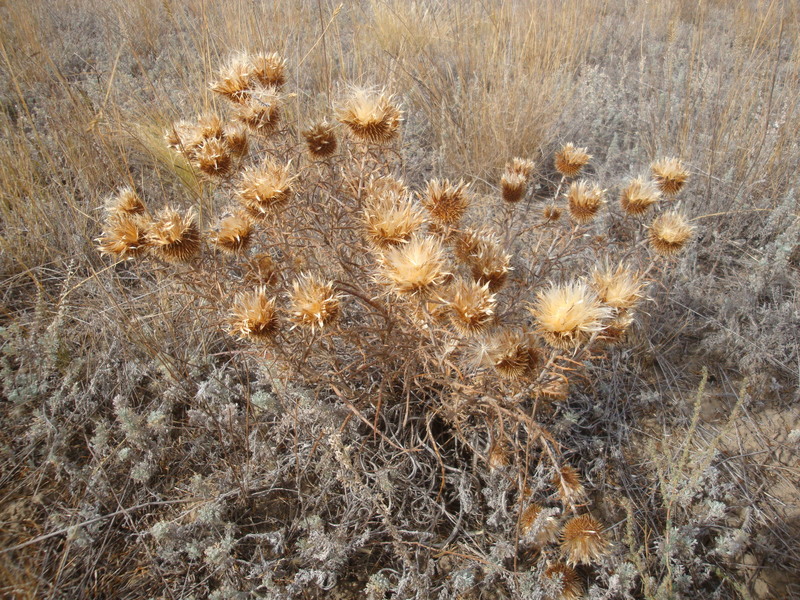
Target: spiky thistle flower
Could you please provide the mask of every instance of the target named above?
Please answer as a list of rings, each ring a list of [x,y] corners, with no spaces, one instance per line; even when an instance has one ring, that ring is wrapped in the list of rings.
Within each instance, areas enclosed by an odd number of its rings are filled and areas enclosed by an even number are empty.
[[[654,220],[649,229],[649,237],[650,243],[656,253],[666,256],[674,255],[682,249],[692,236],[694,229],[683,215],[676,212],[668,212],[660,215]]]
[[[237,296],[231,310],[230,327],[231,334],[257,341],[269,340],[278,330],[278,320],[275,299],[268,297],[266,286],[259,286],[254,290],[242,293]]]
[[[568,208],[571,218],[581,224],[588,223],[594,218],[601,207],[605,202],[605,192],[599,186],[583,181],[573,183],[569,186],[566,196],[568,203]]]
[[[324,282],[312,274],[304,274],[294,282],[291,297],[291,307],[290,312],[292,321],[298,325],[314,328],[318,327],[322,328],[332,322],[339,316],[341,295],[335,291],[332,282]]]
[[[397,135],[402,117],[400,110],[394,103],[392,97],[375,91],[361,89],[353,92],[344,104],[337,112],[337,119],[348,127],[353,136],[362,141],[378,144],[384,144],[390,141]]]
[[[562,209],[554,204],[547,204],[542,210],[542,216],[545,221],[552,222],[558,221],[561,217],[562,213]]]
[[[217,114],[208,112],[203,114],[198,117],[196,128],[197,135],[204,139],[223,139],[223,124],[221,119]]]
[[[247,129],[244,125],[226,125],[223,130],[223,138],[232,155],[239,158],[247,154],[249,147],[249,141]]]
[[[273,284],[277,278],[277,267],[270,254],[266,252],[262,252],[250,257],[244,277],[246,281],[264,285]]]
[[[514,158],[511,162],[507,164],[504,173],[501,178],[501,192],[504,200],[511,203],[516,203],[522,199],[527,191],[528,182],[535,165],[532,161],[520,158]]]
[[[509,454],[505,443],[501,442],[495,442],[490,446],[487,457],[487,463],[491,471],[504,468],[509,465]]]
[[[242,174],[240,182],[236,189],[239,200],[248,217],[258,222],[264,221],[270,215],[285,205],[291,197],[293,192],[293,183],[296,177],[291,174],[290,164],[280,165],[268,159],[259,167],[246,169]]]
[[[229,63],[219,70],[218,75],[216,80],[210,84],[210,89],[214,92],[223,96],[234,103],[243,103],[248,99],[250,90],[252,83],[253,70],[246,57],[242,55],[234,58]]]
[[[625,338],[634,321],[634,315],[630,310],[625,310],[616,315],[613,319],[605,324],[600,337],[606,344],[613,345],[622,342]]]
[[[681,160],[673,157],[674,158],[665,158],[652,163],[651,168],[656,185],[666,196],[674,196],[681,190],[688,179],[689,173],[685,168]]]
[[[520,534],[523,542],[539,547],[546,545],[557,540],[558,536],[559,525],[557,520],[553,515],[554,510],[549,510],[536,503],[530,503],[523,511],[520,516],[519,523]]]
[[[474,335],[485,331],[492,323],[494,319],[494,310],[496,303],[496,295],[490,292],[488,283],[482,285],[476,282],[459,279],[447,291],[445,302],[451,322],[457,331],[464,335]]]
[[[458,223],[470,205],[470,198],[468,192],[468,186],[462,180],[457,184],[453,184],[447,179],[443,180],[433,179],[428,182],[425,194],[422,197],[422,203],[429,212],[434,221],[443,225],[453,225]]]
[[[131,187],[127,186],[120,189],[117,194],[106,201],[106,211],[109,217],[120,217],[142,215],[146,213],[146,206],[142,200]]]
[[[234,114],[234,118],[243,123],[254,132],[263,135],[269,135],[275,131],[280,121],[281,115],[281,109],[283,98],[276,87],[260,87],[252,90],[244,103],[237,105]]]
[[[160,257],[167,261],[174,262],[186,262],[199,252],[201,244],[201,236],[196,221],[196,213],[192,207],[183,215],[171,207],[167,207],[161,211],[156,221],[152,223],[149,232],[149,242]]]
[[[285,70],[286,62],[278,53],[271,53],[269,54],[257,54],[251,57],[249,62],[251,79],[262,86],[279,88],[285,84],[286,80]]]
[[[488,284],[490,291],[496,291],[502,287],[506,281],[508,274],[512,269],[510,265],[512,256],[504,251],[496,237],[491,235],[483,235],[478,237],[471,252],[467,257],[466,262],[470,268],[473,278],[481,284]]]
[[[447,270],[445,255],[441,242],[435,238],[415,235],[406,243],[400,246],[387,249],[379,258],[383,276],[397,294],[403,296],[424,296],[431,292],[438,286],[443,283],[450,274]]]
[[[199,170],[208,175],[214,177],[222,177],[230,173],[233,163],[230,149],[223,139],[213,137],[202,140],[204,141],[193,151],[193,161]]]
[[[232,254],[240,253],[245,250],[251,241],[252,231],[252,225],[250,221],[237,214],[225,217],[219,223],[216,230],[211,237],[212,242],[221,250],[227,253]]]
[[[578,600],[584,596],[584,588],[583,583],[579,575],[573,568],[563,563],[553,563],[547,567],[543,574],[543,578],[558,584],[558,595],[554,596],[547,596],[552,600]]]
[[[585,490],[581,482],[580,477],[576,469],[570,465],[564,465],[554,474],[553,483],[564,505],[573,504],[584,496]]]
[[[597,561],[607,552],[609,544],[604,535],[602,525],[595,519],[587,514],[571,518],[565,525],[561,534],[561,549],[570,565],[587,564]]]
[[[606,261],[600,266],[594,269],[592,273],[592,286],[601,302],[620,311],[632,308],[642,297],[641,291],[642,283],[638,276],[621,263],[614,268]]]
[[[552,285],[548,290],[538,292],[536,305],[528,308],[537,321],[539,333],[551,346],[562,349],[569,349],[575,347],[588,340],[593,333],[602,330],[604,321],[611,317],[612,309],[601,304],[595,293],[590,290],[587,285],[581,282],[574,282],[566,285]]]
[[[510,380],[520,379],[528,373],[532,365],[534,354],[531,350],[529,337],[523,333],[515,330],[506,329],[487,336],[477,341],[473,346],[473,364],[478,367],[491,368],[502,378]]]
[[[554,162],[557,170],[566,177],[575,177],[589,161],[592,157],[586,152],[586,148],[577,148],[571,143],[567,143],[560,151],[556,153]]]
[[[371,177],[367,184],[365,192],[366,197],[372,199],[380,199],[378,200],[403,198],[408,195],[408,189],[405,183],[400,179],[388,175],[379,177]]]
[[[405,243],[415,234],[426,219],[419,205],[408,196],[396,196],[392,193],[384,193],[380,196],[368,196],[367,202],[363,212],[363,218],[367,239],[379,249],[382,250]]]
[[[635,216],[643,215],[651,205],[657,203],[660,197],[660,192],[653,183],[642,178],[638,177],[631,180],[622,191],[620,197],[620,203],[621,207],[628,215]]]
[[[313,159],[323,159],[328,157],[336,151],[337,147],[337,139],[335,134],[333,125],[324,120],[302,131],[302,134],[306,141],[309,154]]]
[[[150,245],[148,222],[138,215],[113,215],[107,222],[105,230],[97,240],[98,244],[98,250],[103,254],[111,255],[119,259],[132,259],[142,256],[147,250]]]

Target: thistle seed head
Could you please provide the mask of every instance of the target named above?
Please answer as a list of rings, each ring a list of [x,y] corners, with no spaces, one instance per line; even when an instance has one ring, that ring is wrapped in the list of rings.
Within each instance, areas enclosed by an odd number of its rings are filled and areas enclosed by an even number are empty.
[[[537,547],[541,547],[558,540],[559,525],[557,520],[552,514],[553,511],[545,509],[540,505],[536,503],[532,503],[527,506],[520,515],[519,525],[522,542]]]
[[[305,274],[293,283],[293,289],[291,295],[291,307],[290,312],[292,321],[298,325],[313,329],[317,327],[321,328],[333,322],[339,316],[341,295],[334,291],[333,282],[324,282],[312,274]]]
[[[581,482],[580,477],[575,468],[569,465],[563,465],[556,473],[553,479],[553,483],[557,490],[563,504],[567,505],[574,504],[584,496],[585,490]]]
[[[520,201],[525,195],[527,191],[527,178],[521,174],[507,171],[501,176],[501,191],[503,200],[510,203],[515,203]]]
[[[606,261],[593,271],[591,284],[599,299],[604,304],[620,311],[630,309],[640,301],[642,297],[641,290],[643,285],[639,277],[633,273],[621,263],[614,268]]]
[[[537,292],[537,303],[529,309],[537,322],[539,332],[548,344],[556,348],[563,349],[573,348],[587,341],[593,333],[603,329],[603,322],[612,317],[612,309],[601,304],[595,293],[590,290],[585,283],[577,282],[565,285],[553,285],[548,290]]]
[[[250,130],[261,135],[269,135],[276,130],[281,118],[281,107],[283,99],[277,88],[273,87],[260,87],[252,89],[247,100],[235,108],[234,118],[246,125]]]
[[[402,117],[400,110],[394,103],[392,98],[382,93],[362,89],[354,91],[345,103],[337,112],[337,119],[348,127],[353,136],[362,141],[377,144],[384,144],[389,142],[397,135]]]
[[[578,600],[584,596],[584,588],[582,580],[576,571],[569,566],[563,563],[552,563],[543,573],[544,578],[558,584],[558,594],[548,596],[548,600]]]
[[[243,103],[248,99],[250,90],[252,83],[252,68],[246,57],[242,55],[235,58],[222,68],[221,68],[215,81],[209,85],[212,91],[223,96],[232,102],[237,103]]]
[[[256,284],[266,285],[275,283],[277,276],[277,267],[270,254],[266,252],[253,255],[248,262],[244,277],[246,281]]]
[[[98,250],[103,254],[111,255],[119,259],[131,259],[140,257],[146,252],[150,245],[149,233],[150,225],[145,219],[137,215],[123,215],[113,215],[107,222],[105,230],[97,240],[98,244]]]
[[[666,256],[674,255],[682,249],[692,236],[694,229],[682,214],[675,212],[668,212],[660,215],[654,220],[649,229],[649,238],[651,246],[656,253]]]
[[[652,163],[651,169],[655,183],[662,193],[668,196],[674,196],[681,190],[688,179],[689,173],[685,168],[681,160],[673,157],[674,158],[665,158]]]
[[[293,192],[293,183],[296,178],[291,173],[289,164],[280,165],[268,159],[261,167],[246,169],[242,174],[241,180],[236,189],[238,198],[248,217],[257,222],[262,222],[288,202]]]
[[[244,125],[226,125],[223,130],[223,138],[230,152],[234,157],[239,158],[247,154],[249,147],[249,141],[247,129]]]
[[[323,159],[328,157],[336,151],[337,147],[337,140],[333,126],[326,121],[322,121],[303,131],[302,134],[306,141],[309,154],[313,159]]]
[[[116,196],[109,198],[106,203],[106,211],[109,217],[120,217],[142,215],[146,213],[146,206],[142,200],[131,187],[125,187],[120,189]]]
[[[363,213],[363,220],[368,241],[381,251],[406,243],[419,229],[426,220],[425,216],[418,204],[408,196],[395,196],[393,192],[385,192],[379,196],[368,196]]]
[[[490,292],[488,283],[482,285],[476,282],[460,279],[453,283],[447,292],[445,302],[451,323],[458,332],[465,336],[469,336],[484,332],[494,322],[494,311],[496,303],[496,295]]]
[[[574,177],[578,175],[581,170],[589,161],[592,157],[586,152],[586,148],[577,148],[571,143],[567,143],[560,151],[555,154],[555,167],[564,177]]]
[[[233,163],[232,157],[228,146],[223,139],[217,138],[207,138],[199,145],[193,153],[195,167],[207,175],[214,177],[223,177],[230,173]]]
[[[428,182],[426,192],[422,198],[422,203],[429,212],[432,218],[436,223],[444,225],[454,225],[458,223],[470,205],[470,198],[468,194],[468,187],[462,180],[457,184],[451,184],[449,180],[442,180],[434,179]]]
[[[264,341],[269,339],[277,332],[278,324],[276,305],[274,298],[268,297],[266,286],[259,286],[254,290],[242,293],[238,295],[231,310],[230,327],[231,334],[256,341]]]
[[[250,75],[252,80],[262,86],[279,88],[285,84],[286,80],[285,69],[286,71],[286,61],[278,53],[271,53],[269,54],[257,54],[250,58]]]
[[[589,222],[594,218],[601,207],[605,202],[605,191],[600,188],[596,185],[591,185],[585,181],[571,183],[566,195],[568,202],[568,208],[571,218],[579,223],[584,224]]]
[[[251,240],[252,232],[252,225],[249,220],[240,215],[233,215],[224,218],[220,221],[217,227],[217,231],[212,234],[211,241],[221,250],[229,254],[238,254],[246,250]]]
[[[532,355],[529,337],[521,332],[506,329],[490,335],[477,341],[473,346],[473,364],[478,367],[491,368],[503,379],[518,380],[527,374],[531,367]]]
[[[443,283],[450,274],[446,268],[445,254],[440,241],[435,238],[415,235],[406,243],[400,246],[389,248],[379,259],[383,276],[396,293],[401,296],[424,296],[430,293],[437,287]]]
[[[589,514],[574,517],[565,524],[561,534],[561,550],[566,557],[569,565],[584,564],[589,564],[598,560],[608,551],[609,544],[603,534],[603,526]]]
[[[494,235],[479,235],[474,241],[474,248],[465,261],[470,268],[473,277],[479,284],[488,284],[490,291],[497,291],[505,284],[508,274],[513,269],[510,265],[512,256],[504,251]]]
[[[152,225],[149,232],[149,240],[154,249],[161,258],[170,262],[187,262],[199,252],[201,244],[201,236],[196,221],[195,209],[191,208],[183,215],[169,206],[160,213],[158,218]]]
[[[545,206],[542,210],[542,217],[545,221],[549,222],[553,222],[557,221],[561,218],[562,212],[561,208],[553,204],[550,204]]]
[[[650,206],[658,202],[661,194],[654,184],[640,177],[631,180],[628,184],[622,191],[620,198],[620,204],[625,213],[632,216],[639,216],[644,214]]]

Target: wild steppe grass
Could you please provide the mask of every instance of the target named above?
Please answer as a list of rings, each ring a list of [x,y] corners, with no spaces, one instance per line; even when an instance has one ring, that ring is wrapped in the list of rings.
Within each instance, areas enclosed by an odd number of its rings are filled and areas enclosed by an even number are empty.
[[[16,598],[547,598],[799,598],[800,315],[798,306],[799,8],[795,2],[398,2],[34,1],[0,3],[0,177],[2,309],[0,367],[0,595]]]

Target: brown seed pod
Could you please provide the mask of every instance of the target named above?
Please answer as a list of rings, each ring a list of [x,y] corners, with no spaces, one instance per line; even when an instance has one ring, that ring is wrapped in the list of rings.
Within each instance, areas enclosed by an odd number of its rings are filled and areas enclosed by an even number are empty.
[[[604,536],[602,525],[590,515],[586,514],[571,518],[564,526],[561,536],[561,548],[569,565],[586,564],[598,561],[607,551],[610,545]]]
[[[565,349],[573,348],[587,341],[592,334],[603,329],[604,322],[612,316],[612,309],[601,304],[594,292],[590,290],[586,284],[577,282],[560,286],[554,285],[547,290],[538,292],[536,304],[529,309],[537,321],[538,331],[548,344],[556,348]]]
[[[652,182],[647,181],[642,178],[636,178],[631,180],[623,190],[620,196],[620,205],[627,215],[634,216],[641,216],[654,204],[658,202],[660,197],[660,192]]]
[[[543,572],[543,578],[551,581],[558,582],[560,587],[557,595],[548,596],[549,600],[578,600],[584,596],[584,587],[581,579],[575,570],[563,563],[553,563]]]
[[[211,241],[221,250],[229,254],[237,254],[243,252],[248,246],[251,240],[252,232],[252,226],[251,222],[240,215],[232,215],[222,219],[219,223],[216,231],[211,236]]]
[[[428,182],[426,191],[422,198],[422,204],[429,212],[432,218],[436,223],[444,225],[454,225],[459,222],[469,207],[471,201],[468,192],[468,187],[462,180],[457,184],[453,184],[448,180],[433,179]]]
[[[332,155],[337,150],[337,140],[333,126],[325,121],[323,121],[315,124],[302,132],[307,144],[308,151],[310,156],[315,159],[323,159]]]
[[[296,177],[291,174],[290,164],[280,165],[268,159],[261,167],[249,168],[242,173],[241,180],[236,189],[237,196],[247,216],[257,222],[263,222],[273,215],[289,201],[293,193],[293,184]]]
[[[432,292],[445,281],[450,274],[446,268],[445,254],[440,240],[430,237],[415,235],[407,243],[387,249],[379,258],[382,277],[399,296],[425,296]]]
[[[550,204],[545,206],[542,210],[542,217],[545,221],[549,222],[553,222],[557,221],[561,218],[562,212],[561,208],[553,204]]]
[[[249,97],[252,75],[252,68],[247,60],[246,56],[240,56],[235,58],[219,71],[217,79],[209,85],[212,91],[223,96],[232,102],[237,103],[244,103]]]
[[[278,329],[278,322],[276,304],[274,298],[268,297],[266,286],[260,286],[254,290],[242,293],[237,296],[231,311],[230,332],[234,335],[256,341],[263,341],[271,339]]]
[[[490,292],[488,283],[480,284],[476,282],[459,279],[453,283],[447,291],[445,302],[450,320],[454,328],[463,335],[469,336],[484,332],[494,322],[494,310],[496,302],[496,295]]]
[[[264,87],[272,87],[279,88],[285,84],[286,80],[285,70],[286,62],[278,53],[271,53],[269,54],[257,54],[250,58],[249,62],[250,72],[250,76],[254,83],[259,84]]]
[[[553,479],[553,483],[564,505],[574,504],[585,496],[585,489],[581,482],[578,472],[571,465],[563,465],[556,473]]]
[[[114,215],[107,221],[105,230],[97,240],[98,244],[98,250],[103,254],[110,255],[123,260],[137,258],[143,255],[148,249],[150,245],[149,233],[150,225],[145,219],[137,215],[123,215]]]
[[[581,170],[591,159],[591,155],[587,154],[586,148],[577,148],[571,143],[567,143],[560,151],[556,153],[554,162],[557,170],[566,177],[574,177],[578,175]]]
[[[557,520],[552,514],[553,510],[548,510],[536,503],[532,503],[527,506],[520,515],[519,526],[521,537],[521,541],[536,547],[541,547],[558,540],[559,525]]]
[[[234,118],[246,125],[252,132],[262,135],[270,135],[276,130],[280,121],[283,98],[276,87],[259,87],[252,90],[244,103],[237,105],[234,114]]]
[[[187,262],[199,252],[201,244],[201,235],[196,223],[196,214],[192,207],[183,215],[173,209],[168,207],[161,212],[158,219],[150,227],[148,239],[154,250],[162,259],[172,262]]]
[[[675,212],[670,212],[659,215],[650,226],[649,233],[649,239],[653,250],[659,254],[666,256],[674,255],[682,249],[692,236],[694,230],[687,220],[682,214]]]
[[[144,215],[146,212],[146,206],[142,200],[131,187],[124,187],[114,196],[106,201],[106,211],[109,217],[131,217],[137,215]]]
[[[601,207],[605,202],[605,191],[600,188],[596,185],[591,185],[584,181],[580,181],[571,184],[566,194],[568,204],[568,208],[571,218],[577,222],[583,224],[590,222],[594,218]]]
[[[335,291],[332,282],[324,282],[312,274],[305,274],[293,283],[290,313],[292,320],[295,324],[313,329],[317,327],[322,328],[336,320],[339,316],[341,295]]]
[[[642,299],[642,283],[639,277],[621,263],[614,268],[608,262],[604,262],[593,270],[591,284],[601,302],[620,311],[632,308]]]
[[[229,174],[231,171],[233,163],[229,147],[224,140],[216,138],[206,138],[196,149],[193,154],[195,166],[201,171],[207,175],[214,177],[223,177]]]
[[[689,177],[689,173],[685,168],[680,160],[676,158],[665,158],[655,162],[651,166],[651,170],[656,184],[662,193],[668,196],[674,196],[682,189]]]
[[[367,90],[355,90],[344,104],[337,112],[337,119],[348,127],[353,136],[362,141],[377,144],[384,144],[389,142],[397,135],[402,117],[400,110],[394,103],[392,97],[378,92]]]
[[[426,220],[425,216],[420,206],[408,196],[396,196],[392,193],[383,192],[380,196],[368,196],[363,213],[363,219],[367,240],[379,250],[384,250],[408,242]]]

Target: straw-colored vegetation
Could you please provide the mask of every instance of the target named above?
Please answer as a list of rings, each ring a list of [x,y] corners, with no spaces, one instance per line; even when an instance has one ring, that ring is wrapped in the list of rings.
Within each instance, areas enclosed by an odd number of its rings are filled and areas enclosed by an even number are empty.
[[[800,121],[800,12],[792,2],[401,2],[75,2],[0,3],[0,275],[3,281],[0,329],[0,595],[16,598],[722,598],[799,597],[800,314],[798,310]]]

